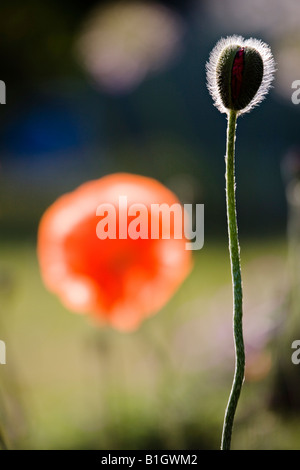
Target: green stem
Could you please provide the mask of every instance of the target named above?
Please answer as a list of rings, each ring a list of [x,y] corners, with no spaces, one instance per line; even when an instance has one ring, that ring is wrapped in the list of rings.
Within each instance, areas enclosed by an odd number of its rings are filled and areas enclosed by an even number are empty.
[[[232,387],[225,414],[222,437],[221,450],[230,450],[231,438],[234,418],[244,379],[245,358],[242,323],[242,286],[240,260],[240,254],[236,210],[235,185],[235,166],[234,162],[235,144],[235,136],[237,115],[236,111],[231,110],[228,117],[227,136],[226,167],[226,196],[227,216],[230,258],[233,289],[234,308],[233,317],[234,342],[235,348],[235,372]]]

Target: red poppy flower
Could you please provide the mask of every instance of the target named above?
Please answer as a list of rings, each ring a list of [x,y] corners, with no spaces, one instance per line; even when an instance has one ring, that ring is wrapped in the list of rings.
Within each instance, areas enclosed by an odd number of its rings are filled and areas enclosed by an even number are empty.
[[[191,268],[191,252],[186,248],[184,236],[180,238],[173,236],[180,222],[170,227],[170,236],[167,240],[162,235],[162,226],[156,239],[151,236],[151,204],[166,204],[170,207],[180,203],[172,192],[154,179],[130,174],[113,174],[84,184],[72,192],[61,197],[45,212],[40,223],[38,234],[38,256],[43,280],[47,288],[58,295],[64,305],[71,310],[82,313],[88,313],[120,330],[131,330],[137,328],[143,319],[160,310],[171,297],[187,276]],[[120,197],[125,198],[129,207],[138,208],[141,204],[148,210],[139,221],[144,223],[144,233],[137,237],[120,235],[121,216],[127,231],[132,221],[138,222],[136,216],[142,212],[136,212],[135,217],[122,213],[119,207]],[[108,237],[108,219],[104,221],[108,206],[115,208],[115,220],[110,219],[112,232],[116,237]],[[98,224],[102,222],[103,236],[97,232]],[[101,218],[98,214],[100,205],[103,209]],[[142,229],[135,224],[136,233]]]

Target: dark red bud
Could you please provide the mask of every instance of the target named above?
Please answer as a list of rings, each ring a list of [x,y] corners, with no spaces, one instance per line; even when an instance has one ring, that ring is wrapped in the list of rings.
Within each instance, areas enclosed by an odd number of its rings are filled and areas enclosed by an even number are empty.
[[[226,108],[238,111],[243,109],[248,106],[256,94],[262,82],[264,68],[261,56],[256,49],[247,46],[243,47],[236,45],[229,45],[222,53],[219,59],[217,67],[217,83],[223,104]]]

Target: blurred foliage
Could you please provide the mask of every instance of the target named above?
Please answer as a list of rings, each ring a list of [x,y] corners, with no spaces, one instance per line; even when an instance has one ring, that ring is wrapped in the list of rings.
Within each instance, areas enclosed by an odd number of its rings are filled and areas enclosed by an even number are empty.
[[[281,72],[269,99],[238,123],[236,175],[239,222],[245,291],[245,320],[248,324],[248,375],[238,411],[233,443],[234,448],[261,449],[299,449],[300,422],[298,411],[283,393],[286,380],[278,381],[278,355],[283,347],[279,341],[283,325],[288,324],[289,289],[285,232],[289,213],[281,167],[282,157],[291,146],[299,144],[299,107],[291,103],[289,85],[299,76],[293,76],[300,49],[295,24],[297,1],[277,2],[278,9],[270,7],[269,0],[236,3],[237,0],[165,1],[160,3],[178,14],[186,26],[177,60],[165,69],[145,78],[128,92],[111,94],[98,87],[76,57],[74,46],[87,17],[99,3],[95,1],[3,0],[0,5],[0,77],[7,85],[7,104],[0,109],[0,280],[1,340],[6,341],[9,364],[0,368],[0,419],[8,448],[191,449],[217,449],[233,371],[230,276],[226,237],[224,164],[226,120],[213,106],[205,85],[205,63],[212,48],[220,36],[234,33],[258,37],[270,43]],[[83,182],[116,171],[126,171],[155,177],[175,191],[182,201],[205,203],[205,246],[196,256],[193,273],[164,310],[144,324],[135,334],[123,335],[106,329],[98,330],[84,318],[69,313],[42,287],[35,254],[36,229],[41,215],[56,197]],[[290,365],[290,335],[286,337],[285,361]],[[272,406],[274,397],[286,406],[287,414]],[[297,334],[299,324],[298,309],[291,330]],[[294,366],[292,384],[299,386],[298,371]],[[293,48],[285,47],[293,39]]]
[[[124,335],[110,329],[96,329],[88,318],[72,314],[63,308],[57,299],[46,291],[41,284],[34,247],[31,243],[3,243],[1,247],[1,272],[5,273],[11,287],[3,289],[1,294],[3,334],[8,350],[9,366],[1,367],[1,407],[9,446],[13,448],[46,449],[218,449],[223,416],[233,371],[233,356],[231,334],[231,293],[226,243],[207,241],[205,249],[197,255],[194,271],[172,300],[159,314],[145,322],[138,331]],[[268,409],[268,403],[274,365],[273,360],[260,376],[249,375],[246,379],[235,428],[233,448],[299,448],[300,423],[294,416],[292,423]],[[242,242],[243,263],[245,283],[246,320],[250,331],[271,315],[272,325],[276,319],[273,308],[268,305],[268,299],[283,281],[285,273],[285,247],[283,242],[267,239],[263,242]],[[262,357],[257,352],[268,351],[272,335],[271,329],[253,354],[253,344],[257,340],[246,334],[249,361],[254,358],[257,371]],[[258,271],[262,278],[268,276],[268,286],[254,298],[252,294],[261,283]]]
[[[1,78],[7,82],[7,105],[2,107],[0,137],[2,221],[3,231],[26,230],[34,234],[41,213],[59,195],[84,181],[115,171],[128,171],[153,176],[168,185],[170,180],[187,176],[194,180],[195,201],[206,204],[206,230],[214,233],[224,227],[224,151],[225,119],[214,108],[205,86],[205,64],[212,46],[223,33],[221,25],[217,31],[209,25],[205,2],[196,2],[197,8],[193,15],[194,2],[187,2],[184,11],[176,7],[176,14],[181,14],[186,30],[179,59],[166,69],[146,79],[128,93],[110,94],[96,87],[87,71],[82,68],[75,55],[75,41],[88,14],[97,6],[97,2],[39,2],[31,0],[25,4],[18,1],[0,3],[0,26],[4,36],[0,46]],[[286,204],[280,169],[281,158],[289,146],[298,142],[298,108],[285,100],[278,100],[273,92],[267,101],[239,124],[237,172],[240,230],[245,233],[283,231],[286,223]]]

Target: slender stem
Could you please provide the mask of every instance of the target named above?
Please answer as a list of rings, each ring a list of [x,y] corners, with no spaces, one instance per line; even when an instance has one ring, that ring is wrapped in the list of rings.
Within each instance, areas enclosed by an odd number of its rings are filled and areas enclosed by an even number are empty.
[[[236,210],[235,183],[235,166],[234,162],[235,144],[235,137],[237,114],[235,111],[230,111],[228,118],[227,135],[226,168],[226,199],[229,247],[231,266],[234,305],[233,318],[234,341],[235,349],[235,372],[232,387],[225,414],[222,437],[221,450],[230,450],[231,438],[234,418],[244,379],[245,359],[242,322],[242,287],[238,233]]]

